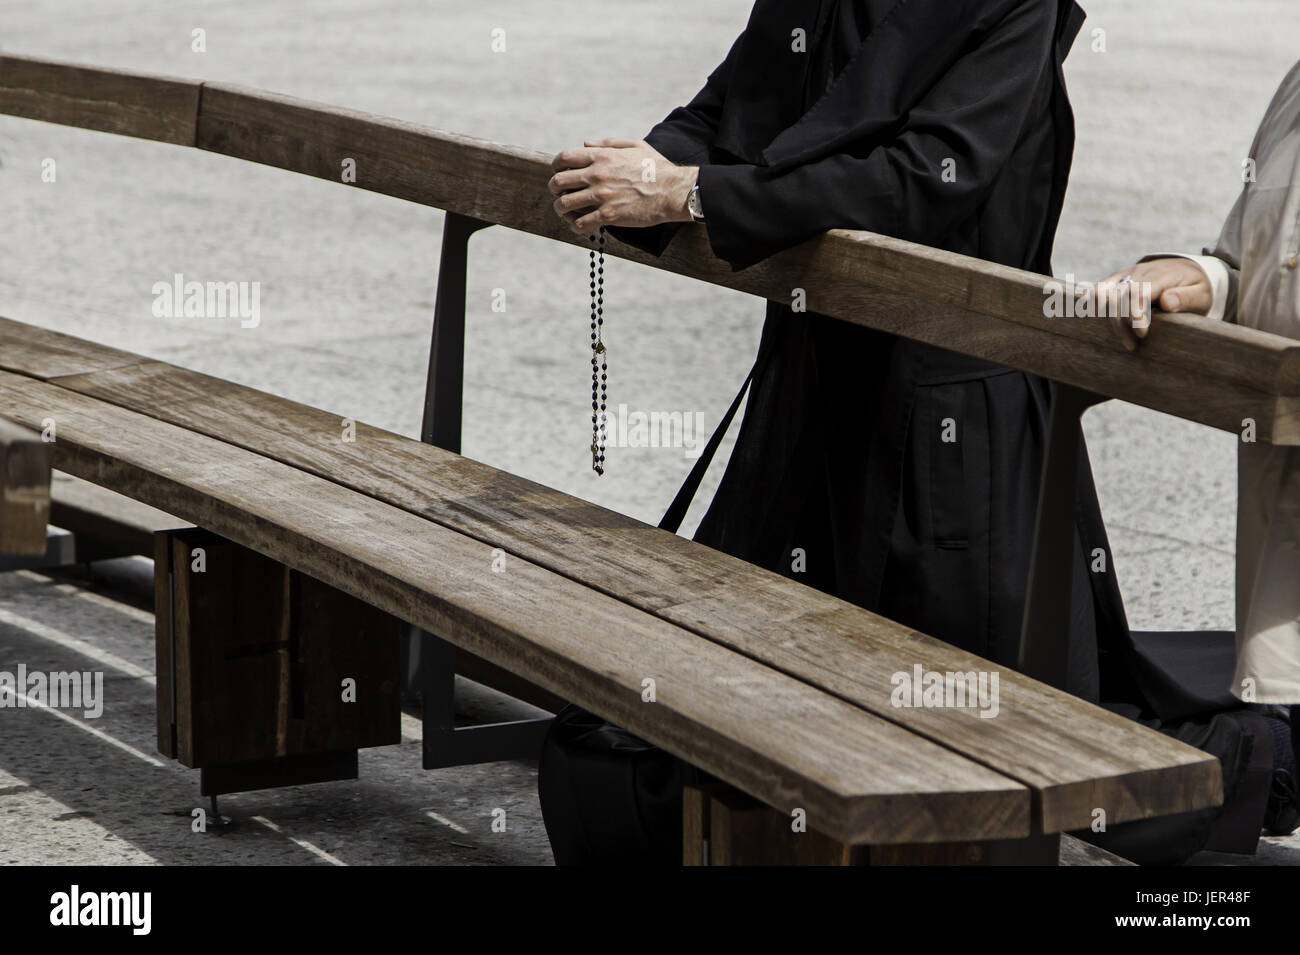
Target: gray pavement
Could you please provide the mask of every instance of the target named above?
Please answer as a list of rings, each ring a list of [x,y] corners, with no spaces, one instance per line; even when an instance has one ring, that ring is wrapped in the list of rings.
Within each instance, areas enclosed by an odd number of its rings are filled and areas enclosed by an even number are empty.
[[[190,150],[0,117],[0,314],[167,359],[411,435],[417,432],[442,213],[387,198]],[[0,49],[256,86],[547,151],[606,135],[637,136],[697,90],[745,22],[748,0],[643,4],[314,0],[181,0],[0,0]],[[0,743],[0,862],[299,862],[348,862],[549,862],[529,766],[510,764],[424,773],[415,743],[363,753],[361,781],[230,797],[222,805],[234,824],[203,836],[189,833],[189,811],[198,805],[196,775],[173,765],[154,766],[117,743],[152,758],[152,687],[130,668],[151,670],[152,625],[118,575],[87,590],[19,573],[0,576],[0,660],[71,666],[98,647],[129,667],[105,666],[113,689],[98,737],[45,713],[5,711]],[[1066,67],[1080,131],[1074,174],[1057,242],[1056,271],[1094,279],[1150,250],[1194,251],[1212,240],[1238,189],[1240,163],[1272,90],[1300,55],[1300,9],[1290,0],[1085,0],[1090,19]],[[586,258],[579,250],[492,229],[472,241],[464,453],[646,520],[656,519],[691,462],[678,451],[613,449],[604,479],[589,471]],[[1138,628],[1231,628],[1235,478],[1233,436],[1113,402],[1088,414],[1085,426],[1128,614]],[[606,266],[612,402],[643,410],[701,412],[712,427],[743,377],[756,345],[763,305],[745,296],[614,260]],[[261,282],[262,324],[153,318],[151,286],[181,271],[188,279]],[[1300,848],[1281,839],[1256,861],[1294,864]],[[690,532],[722,469],[718,461],[684,531]],[[490,810],[508,808],[508,833],[491,833]],[[43,159],[57,160],[57,183],[40,181]],[[206,30],[207,53],[190,52],[193,29]],[[491,31],[505,29],[506,52],[491,52]],[[507,310],[492,311],[493,289],[505,289]]]

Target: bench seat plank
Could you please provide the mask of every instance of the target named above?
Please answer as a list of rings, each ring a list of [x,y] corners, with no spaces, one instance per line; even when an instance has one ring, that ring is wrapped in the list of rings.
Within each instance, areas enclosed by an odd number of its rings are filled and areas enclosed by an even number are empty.
[[[1005,668],[1000,669],[999,716],[983,720],[974,709],[894,707],[891,675],[921,666],[928,670],[974,672],[996,669],[991,663],[799,583],[584,501],[419,442],[358,423],[355,443],[338,442],[338,416],[168,364],[144,362],[57,380],[60,385],[263,454],[423,516],[730,647],[975,759],[1035,790],[1035,825],[1048,832],[1087,827],[1100,807],[1112,823],[1217,804],[1221,797],[1221,774],[1215,758]],[[13,336],[27,335],[30,349],[49,337],[57,344],[66,336],[0,320],[0,353]]]
[[[839,698],[518,557],[508,556],[502,573],[492,572],[493,548],[428,520],[266,457],[39,380],[0,371],[0,415],[27,426],[43,415],[56,420],[55,466],[193,522],[389,611],[628,728],[782,811],[804,808],[810,826],[847,843],[880,843],[1021,837],[1029,833],[1031,796],[1025,786]],[[657,702],[642,702],[643,679],[654,679]]]
[[[4,343],[0,351],[0,369],[42,379],[48,379],[108,369],[121,366],[139,364],[148,360],[142,356],[76,337],[47,331],[33,326],[0,318],[4,332]]]

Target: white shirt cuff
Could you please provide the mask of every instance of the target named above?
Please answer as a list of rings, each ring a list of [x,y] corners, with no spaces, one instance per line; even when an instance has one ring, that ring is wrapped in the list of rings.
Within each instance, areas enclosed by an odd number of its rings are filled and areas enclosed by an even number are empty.
[[[1185,258],[1197,264],[1205,274],[1211,285],[1213,292],[1213,300],[1206,317],[1219,321],[1223,320],[1230,287],[1230,272],[1227,264],[1215,256],[1195,255],[1180,253],[1158,253],[1141,258],[1140,263],[1162,258]]]

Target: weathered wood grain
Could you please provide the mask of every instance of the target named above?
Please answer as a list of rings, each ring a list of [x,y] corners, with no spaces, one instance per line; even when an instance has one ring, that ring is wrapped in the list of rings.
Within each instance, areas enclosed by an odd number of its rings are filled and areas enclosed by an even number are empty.
[[[88,562],[134,555],[154,556],[156,531],[182,528],[186,523],[173,516],[110,490],[56,470],[52,475],[49,523],[75,533],[78,561]],[[462,650],[456,654],[456,672],[469,679],[552,712],[558,712],[567,702],[505,670]]]
[[[1031,860],[1040,854],[1038,848],[1028,851],[1013,844],[987,841],[878,846],[850,846],[838,843],[813,830],[798,831],[793,819],[721,783],[686,786],[683,792],[683,865],[916,866],[972,866],[1045,864]],[[1133,863],[1067,834],[1060,835],[1056,862],[1062,866],[1127,866]],[[1044,845],[1041,851],[1049,854],[1052,846]]]
[[[154,556],[156,531],[182,528],[186,522],[135,500],[68,474],[55,471],[52,476],[49,523],[76,534],[77,560],[87,562],[135,555]],[[455,670],[462,676],[552,712],[558,712],[567,702],[503,669],[462,650],[456,654]]]
[[[41,434],[0,418],[0,554],[25,555],[43,555],[47,548],[46,532],[50,511],[51,453],[50,445],[43,440]]]
[[[1155,316],[1148,340],[1134,353],[1126,352],[1098,319],[1049,317],[1045,308],[1046,277],[864,231],[834,230],[737,273],[711,254],[703,226],[687,225],[659,259],[613,240],[607,253],[777,301],[790,302],[796,288],[805,290],[808,309],[1058,380],[1235,433],[1251,418],[1261,441],[1300,445],[1300,342],[1192,316]],[[192,130],[184,122],[197,84],[17,57],[0,58],[14,89],[0,100],[0,111],[86,127],[193,144],[207,150],[342,183],[344,160],[355,162],[355,186],[572,244],[586,245],[555,217],[545,184],[550,175],[548,155],[236,85],[203,83]],[[137,116],[140,101],[164,103],[157,129]]]
[[[493,548],[423,518],[260,455],[45,382],[0,372],[0,413],[22,422],[47,414],[59,422],[54,462],[60,469],[125,493],[255,550],[427,629],[572,701],[582,704],[779,809],[806,808],[810,825],[844,842],[945,841],[1026,834],[1029,830],[1030,791],[1014,781],[817,688],[516,556],[509,556],[503,573],[492,572]],[[656,703],[642,701],[645,679],[655,680]]]
[[[606,247],[612,254],[777,301],[791,302],[796,288],[805,290],[808,309],[1045,376],[1230,431],[1240,431],[1243,418],[1253,418],[1264,441],[1300,443],[1300,418],[1294,398],[1300,391],[1300,344],[1277,336],[1188,315],[1155,317],[1150,337],[1136,353],[1126,353],[1099,319],[1048,317],[1044,302],[1052,280],[1031,273],[867,232],[835,230],[738,273],[712,255],[703,227],[686,227],[659,259],[615,241]],[[209,150],[339,182],[345,158],[357,161],[356,186],[585,247],[554,215],[545,185],[551,174],[547,155],[241,87],[208,83],[201,103],[197,145]]]
[[[1036,822],[1049,832],[1090,826],[1096,807],[1116,822],[1218,802],[1222,778],[1214,758],[1006,669],[1000,670],[1000,709],[997,718],[983,719],[972,709],[893,707],[891,676],[917,666],[945,672],[987,671],[994,665],[799,583],[605,509],[411,439],[358,423],[354,442],[341,442],[340,420],[331,414],[158,361],[56,379],[57,384],[262,454],[432,520],[739,651],[967,755],[1033,788]],[[33,348],[47,336],[68,351],[64,337],[0,320],[0,352],[11,335],[26,335]]]
[[[26,56],[0,55],[0,113],[187,146],[194,144],[200,82],[75,64]]]
[[[190,767],[207,767],[286,756],[337,752],[400,743],[399,654],[400,623],[396,618],[263,555],[196,527],[160,534],[171,541],[162,563],[155,563],[156,591],[167,581],[167,597],[158,615],[157,643],[170,665],[159,655],[157,710],[176,717],[160,722],[159,747]],[[342,680],[353,680],[354,701],[342,700]]]
[[[68,335],[51,333],[31,325],[5,320],[7,332],[4,347],[0,351],[0,370],[14,371],[29,376],[45,379],[94,371],[145,361],[144,357]]]

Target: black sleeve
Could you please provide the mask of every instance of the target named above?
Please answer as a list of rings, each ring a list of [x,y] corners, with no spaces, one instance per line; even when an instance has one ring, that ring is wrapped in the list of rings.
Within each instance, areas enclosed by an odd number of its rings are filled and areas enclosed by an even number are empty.
[[[713,252],[738,270],[832,228],[861,229],[937,246],[953,227],[976,210],[1002,172],[1027,121],[1041,83],[1054,81],[1055,4],[1026,0],[1016,5],[949,67],[897,121],[889,136],[780,170],[747,164],[701,166],[699,180]]]

